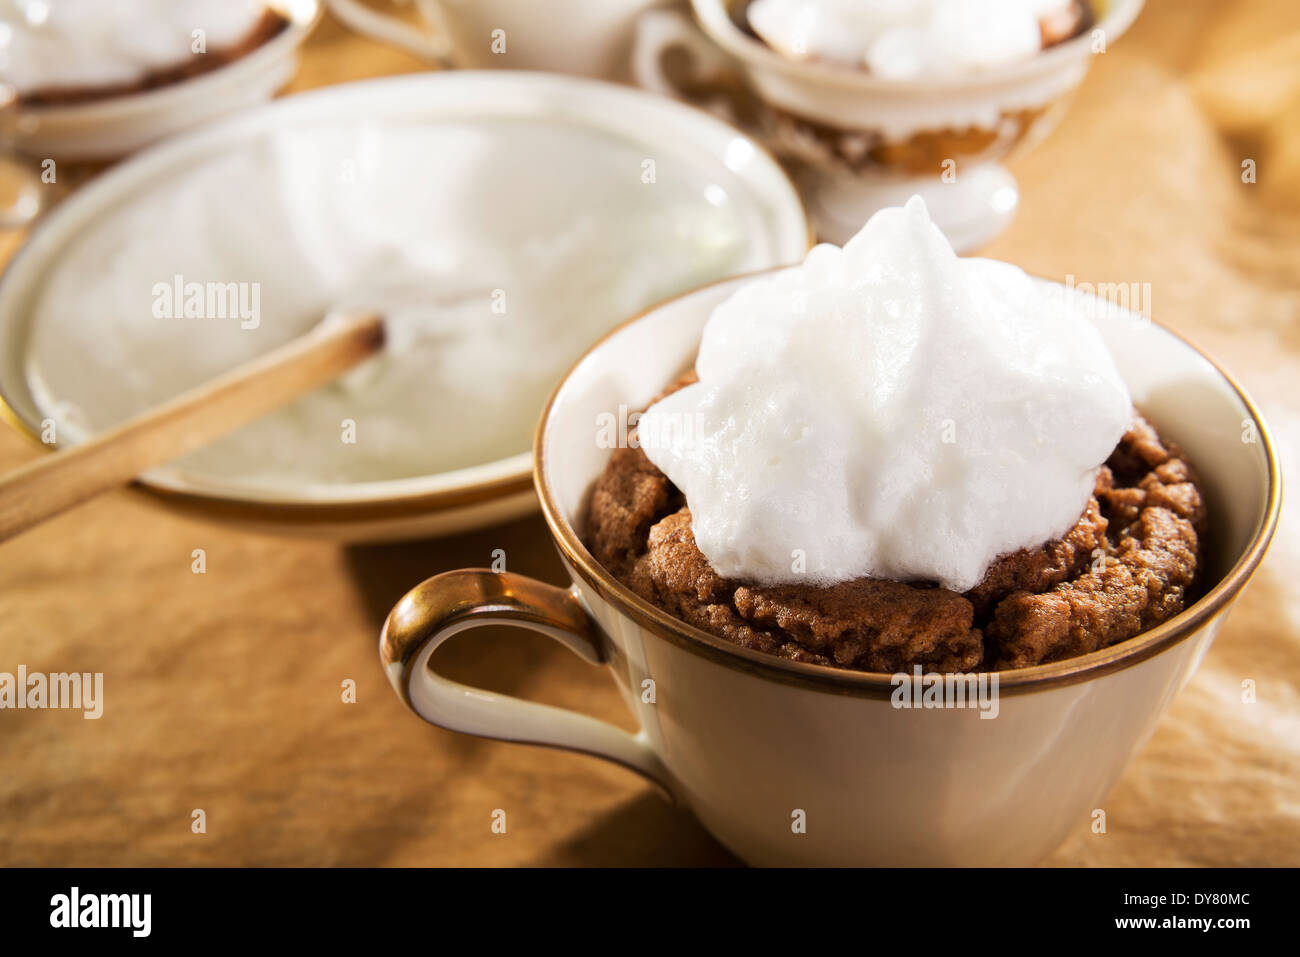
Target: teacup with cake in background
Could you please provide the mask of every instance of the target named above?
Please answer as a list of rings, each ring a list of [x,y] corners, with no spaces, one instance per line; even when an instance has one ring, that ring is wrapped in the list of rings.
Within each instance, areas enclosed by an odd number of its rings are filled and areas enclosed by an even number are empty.
[[[75,162],[113,160],[175,133],[269,98],[290,80],[297,68],[298,49],[321,15],[319,0],[0,0],[0,135],[7,148],[22,156]]]
[[[844,0],[690,0],[690,11],[651,11],[642,16],[633,60],[641,85],[722,110],[758,135],[792,169],[823,239],[844,243],[873,212],[919,194],[957,251],[970,251],[997,235],[1011,221],[1019,200],[1015,181],[1001,163],[1013,149],[1027,147],[1053,129],[1094,55],[1103,52],[1136,18],[1143,0],[904,0],[867,4]]]

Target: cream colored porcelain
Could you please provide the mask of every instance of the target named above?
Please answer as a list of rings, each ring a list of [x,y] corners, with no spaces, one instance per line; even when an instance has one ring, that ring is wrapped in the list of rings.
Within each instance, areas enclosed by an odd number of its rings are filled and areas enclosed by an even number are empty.
[[[506,573],[468,570],[435,577],[415,589],[392,611],[381,639],[381,656],[398,693],[425,720],[456,731],[585,751],[624,764],[651,778],[691,809],[714,835],[741,857],[754,864],[1020,865],[1039,861],[1091,817],[1209,647],[1225,613],[1261,560],[1276,525],[1281,493],[1277,462],[1266,428],[1250,401],[1222,371],[1167,328],[1127,314],[1102,314],[1097,321],[1138,404],[1199,468],[1212,513],[1208,593],[1176,618],[1129,641],[1079,658],[1000,674],[995,718],[970,709],[900,710],[891,705],[891,677],[795,663],[737,647],[677,621],[632,594],[598,566],[579,539],[575,523],[586,494],[609,455],[596,441],[598,416],[621,406],[638,409],[693,360],[704,319],[741,279],[727,281],[681,297],[626,325],[595,346],[558,387],[539,427],[534,476],[547,520],[573,582],[568,592]],[[456,685],[428,667],[432,649],[452,635],[488,621],[513,622],[548,633],[587,659],[607,665],[642,729],[634,735],[584,716]]]
[[[1063,112],[1066,98],[1083,79],[1093,55],[1115,41],[1136,18],[1143,0],[1096,0],[1101,13],[1095,28],[1024,61],[961,77],[911,81],[887,81],[847,66],[788,59],[737,26],[730,11],[739,5],[727,0],[691,0],[691,17],[676,11],[651,11],[641,18],[634,55],[635,76],[641,85],[658,92],[721,104],[734,100],[742,87],[755,99],[732,109],[775,154],[792,165],[821,238],[842,244],[876,210],[922,194],[934,218],[959,251],[969,251],[990,240],[1010,223],[1019,201],[1015,181],[999,163],[1013,147],[1030,145],[1051,130]],[[691,63],[689,79],[670,77],[664,66],[669,53],[682,52]]]
[[[17,152],[43,159],[98,160],[118,158],[185,129],[198,126],[239,109],[270,99],[296,72],[300,46],[321,16],[320,0],[285,0],[274,5],[290,20],[289,26],[262,46],[220,68],[183,81],[137,93],[85,103],[29,108],[18,111],[13,119],[13,145]]]

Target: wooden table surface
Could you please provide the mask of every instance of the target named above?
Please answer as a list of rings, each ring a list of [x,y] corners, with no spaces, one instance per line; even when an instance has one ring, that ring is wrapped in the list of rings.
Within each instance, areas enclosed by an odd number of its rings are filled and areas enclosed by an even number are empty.
[[[735,864],[687,813],[668,807],[635,775],[591,758],[470,738],[432,728],[403,710],[377,665],[376,633],[391,604],[422,577],[459,566],[490,564],[493,549],[504,549],[510,570],[560,582],[563,574],[539,517],[455,538],[384,547],[350,547],[253,535],[174,516],[141,494],[124,490],[0,547],[0,671],[103,671],[105,712],[96,722],[67,711],[0,711],[0,865],[410,865]],[[985,252],[1045,276],[1092,282],[1150,282],[1154,314],[1209,349],[1254,393],[1280,441],[1284,472],[1300,465],[1300,7],[1292,0],[1151,0],[1132,32],[1099,58],[1060,129],[1012,165],[1024,194],[1013,226]],[[1300,573],[1300,517],[1289,507],[1270,556],[1232,613],[1196,677],[1106,802],[1108,832],[1094,836],[1084,821],[1050,862],[1059,865],[1300,864]],[[609,677],[538,635],[491,629],[448,644],[439,659],[459,680],[586,712],[631,727]],[[294,90],[421,68],[414,59],[350,35],[328,18],[310,40]],[[10,469],[35,455],[23,438],[0,430],[0,468]],[[190,571],[194,548],[207,550],[207,574]],[[491,831],[494,809],[507,810],[506,834]],[[1254,160],[1258,182],[1242,183],[1242,162]],[[356,703],[341,701],[344,680],[356,682]],[[1255,703],[1241,701],[1246,678],[1258,685]],[[195,809],[206,812],[206,834],[191,829]],[[0,257],[10,254],[21,237],[8,236]]]

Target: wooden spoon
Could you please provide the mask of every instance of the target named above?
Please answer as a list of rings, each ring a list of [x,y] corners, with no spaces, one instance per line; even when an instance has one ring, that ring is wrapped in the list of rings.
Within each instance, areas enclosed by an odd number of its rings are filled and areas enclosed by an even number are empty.
[[[102,434],[0,477],[0,542],[102,493],[130,483],[141,473],[188,453],[329,381],[382,350],[385,337],[383,316],[370,312],[332,315],[301,337],[131,419]]]

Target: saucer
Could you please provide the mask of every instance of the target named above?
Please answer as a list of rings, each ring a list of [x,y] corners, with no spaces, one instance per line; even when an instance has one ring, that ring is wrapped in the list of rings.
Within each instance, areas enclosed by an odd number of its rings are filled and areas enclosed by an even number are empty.
[[[365,367],[324,399],[336,406],[291,408],[314,437],[299,456],[282,422],[255,444],[229,437],[239,457],[225,462],[210,449],[141,477],[141,485],[170,505],[228,522],[350,541],[392,540],[458,532],[522,515],[537,507],[530,480],[530,430],[551,383],[597,334],[660,300],[717,278],[799,260],[809,245],[809,227],[795,190],[780,167],[752,141],[705,113],[640,92],[589,80],[541,74],[472,71],[370,80],[286,98],[149,149],[96,179],[45,217],[0,282],[0,394],[15,425],[34,437],[54,421],[59,440],[72,443],[203,379],[204,361],[228,368],[305,330],[337,301],[335,273],[359,270],[378,284],[368,291],[340,285],[364,305],[405,256],[438,265],[437,293],[471,300],[471,313],[446,320],[453,332],[494,321],[480,292],[514,296],[516,322],[535,321],[538,303],[566,302],[573,315],[573,353],[518,406],[510,356],[546,347],[548,338],[524,326],[483,326],[480,335],[496,335],[502,358],[469,349],[445,373],[470,390],[477,379],[520,424],[518,439],[473,431],[477,407],[443,408],[422,392],[392,404],[392,414],[428,414],[428,427],[386,450],[365,444],[384,434],[382,415],[356,416],[371,469],[393,466],[393,473],[356,478],[357,461],[330,456],[331,475],[301,471],[369,387]],[[177,305],[188,278],[230,283],[252,278],[262,310],[259,322],[182,316]],[[561,263],[560,273],[517,290],[479,262],[483,248],[515,253],[527,246],[526,262]],[[402,466],[402,460],[474,440],[510,447],[434,471]],[[613,284],[607,315],[594,308],[579,325],[578,307]],[[423,297],[436,291],[416,284],[401,295]],[[160,288],[176,311],[157,312]],[[637,277],[676,262],[678,272]],[[430,365],[428,390],[444,387]]]

